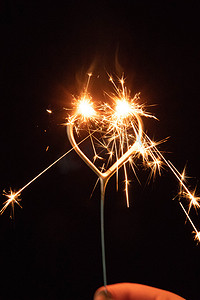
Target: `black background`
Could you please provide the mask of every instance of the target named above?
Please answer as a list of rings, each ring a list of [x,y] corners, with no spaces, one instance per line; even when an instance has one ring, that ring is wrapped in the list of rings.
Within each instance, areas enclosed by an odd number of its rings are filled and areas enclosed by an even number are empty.
[[[198,185],[199,171],[199,27],[199,1],[191,1],[187,3],[176,1],[125,1],[121,2],[107,1],[94,2],[76,1],[57,2],[51,1],[10,1],[1,2],[1,105],[1,181],[0,185],[1,191],[10,187],[18,190],[70,148],[63,123],[67,112],[63,109],[71,106],[72,94],[77,94],[86,79],[85,74],[92,70],[98,82],[107,81],[106,72],[115,73],[119,63],[127,78],[127,84],[133,93],[140,91],[142,100],[148,104],[158,104],[151,107],[151,111],[158,117],[159,121],[145,120],[148,135],[157,140],[170,136],[168,141],[159,148],[166,150],[165,155],[181,172],[186,162],[192,190]],[[23,210],[16,206],[14,220],[9,220],[9,209],[0,218],[1,287],[0,292],[2,299],[91,299],[95,289],[102,285],[102,275],[100,241],[99,198],[99,186],[90,200],[90,195],[97,178],[84,164],[75,153],[71,152],[68,156],[43,175],[21,194]],[[122,183],[118,192],[115,191],[115,178],[110,180],[106,193],[105,216],[106,251],[108,283],[127,281],[145,284],[172,291],[188,299],[194,300],[199,299],[199,246],[194,243],[191,224],[185,222],[185,217],[178,202],[172,200],[178,191],[178,185],[174,176],[168,170],[152,184],[145,185],[147,176],[138,165],[138,172],[142,185],[138,183],[131,172],[130,209],[126,208]],[[195,223],[199,229],[200,219],[191,211]],[[100,97],[100,92],[95,90],[95,79],[92,91]],[[48,114],[45,109],[53,109],[53,114]],[[1,196],[2,205],[6,198]]]

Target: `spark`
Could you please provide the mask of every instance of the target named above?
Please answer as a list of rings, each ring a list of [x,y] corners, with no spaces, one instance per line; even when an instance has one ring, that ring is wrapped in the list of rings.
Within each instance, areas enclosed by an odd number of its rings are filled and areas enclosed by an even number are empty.
[[[68,118],[66,125],[69,123],[73,123],[74,124],[76,120],[81,118],[81,121],[85,123],[89,120],[92,119],[94,119],[96,117],[96,113],[92,99],[91,95],[89,94],[88,89],[89,84],[92,73],[88,73],[88,79],[84,90],[78,98],[74,97],[74,108],[75,106],[74,112],[72,116]]]
[[[150,168],[151,172],[149,176],[149,178],[152,178],[152,176],[154,180],[157,174],[158,173],[161,177],[161,170],[163,167],[163,162],[159,159],[161,158],[155,158],[154,160],[150,161],[148,161],[147,166]]]
[[[50,114],[54,113],[53,112],[52,110],[48,109],[46,109],[46,112]]]
[[[79,99],[74,98],[74,107],[75,105],[74,114],[73,113],[71,117],[68,118],[67,123],[64,124],[66,125],[70,123],[73,124],[78,120],[84,123],[85,125],[88,121],[92,120],[96,120],[95,119],[97,116],[91,96],[87,93],[84,93]],[[77,132],[80,126],[80,124],[79,122],[79,126],[76,127]]]
[[[14,217],[14,204],[16,204],[20,207],[22,208],[19,202],[21,201],[20,196],[20,191],[16,192],[17,193],[13,192],[10,188],[10,193],[8,193],[4,191],[3,190],[3,195],[7,197],[8,199],[3,203],[4,205],[2,209],[0,210],[0,214],[4,214],[3,213],[9,205],[10,207],[11,205],[11,209],[10,218],[13,219]]]
[[[123,100],[119,99],[121,100],[117,100],[116,107],[115,106],[115,111],[116,117],[120,119],[121,118],[125,118],[129,116],[131,109],[130,104],[125,100],[127,99],[121,99]]]
[[[189,200],[189,205],[188,212],[190,212],[191,207],[194,207],[195,209],[200,208],[200,203],[199,205],[200,199],[200,197],[198,197],[195,195],[196,191],[191,192],[193,193],[189,192],[186,192],[182,191],[182,187],[179,189],[181,189],[180,193],[179,193],[181,197],[186,199]]]
[[[194,240],[197,241],[198,244],[200,241],[200,232],[195,232],[194,230],[195,235]]]
[[[93,105],[89,98],[83,98],[78,104],[77,110],[77,114],[83,116],[83,118],[86,118],[84,119],[90,118],[95,115],[95,111],[93,107]]]

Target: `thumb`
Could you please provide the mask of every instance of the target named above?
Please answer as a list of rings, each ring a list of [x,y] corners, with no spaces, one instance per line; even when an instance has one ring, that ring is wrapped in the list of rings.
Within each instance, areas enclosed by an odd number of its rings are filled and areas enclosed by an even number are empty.
[[[106,287],[102,287],[97,290],[94,296],[94,300],[137,300],[154,300],[158,299],[163,300],[185,300],[185,299],[171,292],[152,287],[140,284],[130,283],[119,283],[117,284],[113,284]]]
[[[100,289],[99,289],[95,292],[93,300],[111,300],[113,299],[111,295],[106,289],[104,286],[104,290]]]

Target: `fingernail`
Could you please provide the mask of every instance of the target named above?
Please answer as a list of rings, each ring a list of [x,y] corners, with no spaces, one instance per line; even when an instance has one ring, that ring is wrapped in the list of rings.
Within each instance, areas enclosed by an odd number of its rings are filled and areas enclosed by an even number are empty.
[[[98,292],[96,295],[95,293],[94,300],[112,300],[111,294],[107,291],[102,291]]]

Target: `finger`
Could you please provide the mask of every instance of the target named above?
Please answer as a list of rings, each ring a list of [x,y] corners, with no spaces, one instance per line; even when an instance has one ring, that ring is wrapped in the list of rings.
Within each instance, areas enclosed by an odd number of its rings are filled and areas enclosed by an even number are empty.
[[[104,288],[103,286],[104,290],[98,289],[95,294],[94,296],[94,300],[112,300],[113,298],[111,294],[106,290],[105,291],[105,286]]]
[[[117,284],[109,285],[106,288],[104,287],[99,288],[96,292],[94,296],[94,300],[111,300],[109,299],[116,300],[158,300],[156,299],[163,300],[185,300],[185,299],[173,293],[163,290],[139,284],[129,283],[121,283]]]

